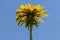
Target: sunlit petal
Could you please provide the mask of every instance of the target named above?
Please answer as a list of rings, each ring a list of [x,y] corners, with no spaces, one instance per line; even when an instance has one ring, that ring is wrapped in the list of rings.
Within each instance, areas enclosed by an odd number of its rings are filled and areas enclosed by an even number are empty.
[[[43,13],[41,15],[42,17],[46,17],[50,15]]]
[[[20,9],[25,9],[25,7],[26,6],[22,5],[21,4]]]

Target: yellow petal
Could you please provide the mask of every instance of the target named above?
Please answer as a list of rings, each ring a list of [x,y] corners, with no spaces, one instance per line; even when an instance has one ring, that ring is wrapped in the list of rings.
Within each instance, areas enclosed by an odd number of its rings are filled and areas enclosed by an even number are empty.
[[[21,10],[17,10],[16,13],[16,14],[20,14],[21,12]]]
[[[26,20],[27,16],[24,16],[22,19],[22,20]]]
[[[39,17],[40,22],[44,23],[42,22],[44,22],[41,17],[40,19]]]
[[[42,13],[41,16],[43,17],[47,17],[48,15],[49,14]]]
[[[40,5],[36,5],[35,8],[35,9],[39,10],[40,9]]]
[[[40,15],[42,13],[37,12],[39,13],[36,13],[36,15]]]
[[[27,8],[31,8],[31,4],[26,5],[29,7]]]
[[[16,22],[18,23],[20,19],[20,17],[18,16],[16,16]]]
[[[28,7],[29,6],[25,5],[25,9],[28,9]]]
[[[21,4],[20,9],[25,9],[25,7],[26,6],[22,5]]]
[[[22,11],[19,9],[17,10],[15,11],[17,12]]]
[[[40,14],[41,13],[47,12],[44,10],[40,10]]]
[[[20,16],[21,14],[21,16],[26,14],[24,13],[19,13]]]
[[[34,10],[35,9],[33,4],[32,6],[31,4],[31,10]]]
[[[41,9],[45,8],[45,6],[41,6]]]
[[[16,18],[18,17],[17,15]]]
[[[36,4],[35,9],[39,10],[44,8],[44,6],[38,5],[37,6]]]

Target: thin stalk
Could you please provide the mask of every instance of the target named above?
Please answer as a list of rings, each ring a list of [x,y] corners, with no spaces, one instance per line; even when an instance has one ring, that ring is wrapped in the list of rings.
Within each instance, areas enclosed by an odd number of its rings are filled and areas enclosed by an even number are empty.
[[[30,28],[30,40],[32,40],[32,25]]]

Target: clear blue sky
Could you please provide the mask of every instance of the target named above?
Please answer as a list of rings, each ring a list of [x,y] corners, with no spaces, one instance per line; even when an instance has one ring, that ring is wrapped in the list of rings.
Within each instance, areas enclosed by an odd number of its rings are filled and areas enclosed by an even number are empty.
[[[27,28],[18,26],[15,21],[16,11],[17,8],[22,4],[28,4],[29,3],[34,5],[38,4],[42,4],[40,5],[45,6],[45,10],[49,10],[47,12],[50,16],[46,18],[43,18],[45,22],[44,23],[40,23],[40,24],[37,28],[33,28],[33,40],[60,40],[60,0],[0,0],[0,40],[29,40],[29,30]]]

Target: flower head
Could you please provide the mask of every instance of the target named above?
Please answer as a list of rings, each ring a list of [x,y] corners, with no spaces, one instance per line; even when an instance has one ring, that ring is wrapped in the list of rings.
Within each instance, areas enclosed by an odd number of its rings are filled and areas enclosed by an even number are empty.
[[[41,19],[41,15],[43,17],[47,17],[49,15],[45,13],[47,11],[43,10],[44,6],[38,5],[35,6],[30,4],[26,4],[28,5],[21,5],[17,11],[16,12],[16,22],[21,25],[24,24],[25,24],[26,27],[30,28],[31,23],[32,25],[32,26],[36,27],[38,24],[37,25],[38,21],[43,22],[42,17]]]

